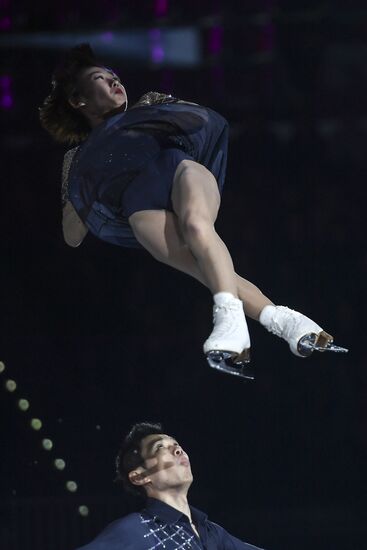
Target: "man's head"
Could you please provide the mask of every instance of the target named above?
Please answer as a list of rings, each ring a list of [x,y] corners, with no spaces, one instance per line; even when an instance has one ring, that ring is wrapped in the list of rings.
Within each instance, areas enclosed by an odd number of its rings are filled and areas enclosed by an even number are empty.
[[[141,496],[150,496],[158,499],[169,492],[181,492],[186,494],[193,480],[189,459],[177,441],[172,437],[163,433],[162,425],[144,422],[135,424],[125,438],[123,442],[116,461],[117,479],[121,480],[127,490]]]
[[[51,94],[46,98],[40,110],[40,118],[42,126],[58,141],[65,142],[71,144],[79,142],[87,137],[95,121],[101,121],[105,116],[126,109],[127,101],[126,91],[115,73],[98,62],[90,46],[86,44],[82,44],[70,50],[62,64],[55,70],[52,83],[53,87]]]

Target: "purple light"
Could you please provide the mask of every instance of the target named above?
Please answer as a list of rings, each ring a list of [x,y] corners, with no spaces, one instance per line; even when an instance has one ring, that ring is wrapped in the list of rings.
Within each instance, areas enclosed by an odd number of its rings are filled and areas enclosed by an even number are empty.
[[[155,16],[160,17],[167,15],[168,9],[168,0],[155,0],[154,11]]]
[[[154,63],[159,63],[163,61],[164,57],[164,52],[163,48],[159,46],[155,46],[152,50],[152,59]]]
[[[161,32],[160,29],[156,28],[155,29],[151,29],[149,32],[149,36],[150,36],[152,42],[160,40],[161,36]]]
[[[149,31],[150,42],[151,44],[151,58],[152,62],[157,64],[162,62],[165,56],[164,49],[161,40],[161,31],[158,29],[153,29]]]
[[[114,33],[110,31],[109,31],[102,34],[101,37],[102,42],[109,43],[113,41],[114,37]]]
[[[12,107],[13,105],[13,100],[10,94],[5,94],[1,97],[0,101],[1,107],[5,109],[8,109]]]
[[[12,78],[8,75],[4,75],[0,76],[0,107],[4,109],[8,109],[12,107],[13,105],[13,100],[12,96],[11,91]]]
[[[0,77],[0,88],[4,91],[9,89],[11,85],[11,77],[8,75],[4,75]]]
[[[11,28],[11,21],[10,17],[7,16],[0,19],[0,30],[7,30]]]
[[[222,50],[223,44],[223,28],[221,26],[210,28],[209,37],[208,49],[211,54],[217,54]]]

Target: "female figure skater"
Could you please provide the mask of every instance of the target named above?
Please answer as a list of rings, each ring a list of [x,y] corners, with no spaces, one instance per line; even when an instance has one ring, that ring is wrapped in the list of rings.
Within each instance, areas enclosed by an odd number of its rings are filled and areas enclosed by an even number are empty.
[[[214,298],[214,328],[203,347],[210,366],[235,375],[253,378],[247,367],[250,357],[250,338],[244,313],[260,322],[266,329],[287,341],[292,352],[301,357],[309,356],[313,350],[347,351],[332,344],[333,338],[317,324],[300,313],[283,306],[276,306],[254,285],[235,273],[230,253],[214,228],[224,181],[227,156],[228,126],[224,118],[210,109],[163,94],[150,91],[128,110],[126,90],[115,73],[98,62],[89,46],[84,44],[72,49],[62,65],[55,71],[52,91],[39,111],[42,126],[58,141],[78,146],[67,152],[64,159],[62,193],[64,238],[70,246],[79,246],[88,230],[101,239],[121,246],[145,248],[154,258],[190,275],[208,287]]]

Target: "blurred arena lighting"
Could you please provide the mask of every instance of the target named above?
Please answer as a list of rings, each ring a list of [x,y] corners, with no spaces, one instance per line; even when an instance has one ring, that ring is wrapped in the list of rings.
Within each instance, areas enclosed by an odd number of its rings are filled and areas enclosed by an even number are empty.
[[[0,107],[3,109],[10,109],[13,105],[13,99],[11,91],[12,83],[12,77],[8,75],[2,75],[0,78]]]
[[[40,419],[36,418],[32,418],[30,424],[32,429],[36,430],[34,431],[39,431],[42,427],[42,421]]]
[[[29,409],[30,405],[29,401],[26,399],[22,398],[18,400],[18,408],[22,411],[26,411]]]
[[[53,443],[51,439],[46,438],[42,440],[42,445],[43,449],[47,450],[48,451],[52,450],[53,446]]]
[[[17,383],[13,380],[12,379],[8,379],[7,381],[6,379],[5,386],[6,390],[10,392],[14,392],[15,391],[17,387]]]
[[[85,505],[81,505],[78,507],[78,511],[81,516],[86,517],[89,515],[89,508]]]
[[[150,51],[151,61],[155,64],[162,64],[164,60],[165,56],[165,50],[162,39],[162,34],[161,29],[157,28],[149,31],[150,40],[151,42],[150,47]]]
[[[154,12],[156,17],[163,17],[167,15],[168,13],[168,0],[155,0],[154,7]]]
[[[42,422],[39,418],[33,417],[28,418],[28,424],[30,428],[37,432],[41,430],[43,426]],[[19,410],[26,414],[30,407],[29,401],[23,397],[16,399],[16,403]],[[46,451],[51,453],[54,449],[54,441],[49,438],[41,438],[41,447]],[[66,461],[62,458],[58,457],[56,458],[52,458],[52,463],[56,470],[63,472],[66,467]],[[13,379],[8,378],[5,381],[3,386],[5,390],[13,394],[17,388],[17,382]],[[64,489],[70,493],[75,493],[78,489],[77,481],[69,480],[64,482]],[[85,505],[80,505],[77,510],[79,515],[84,518],[89,515],[89,508]],[[0,360],[0,375],[5,373],[6,368],[4,362]],[[38,460],[32,460],[34,465],[38,465]],[[16,496],[16,489],[13,489],[12,494]],[[62,422],[62,418],[58,418],[59,423]],[[96,429],[100,429],[100,425],[96,425]]]
[[[146,64],[158,64],[162,66],[191,67],[201,64],[202,56],[200,30],[193,27],[175,27],[177,28],[144,29],[124,31],[106,31],[102,33],[50,33],[46,32],[32,33],[22,33],[0,36],[0,49],[32,49],[65,50],[79,43],[89,43],[101,55],[107,55],[128,61],[139,62]]]
[[[54,461],[54,465],[57,470],[61,470],[60,471],[65,469],[66,465],[65,461],[61,458],[56,458]]]
[[[11,20],[9,16],[4,16],[0,18],[0,31],[6,31],[10,30],[11,26]]]
[[[216,25],[210,29],[208,39],[208,51],[212,54],[216,55],[220,54],[223,48],[223,37],[224,31],[222,25]]]
[[[78,486],[76,482],[74,481],[67,481],[66,484],[66,489],[70,492],[76,492],[78,488]]]

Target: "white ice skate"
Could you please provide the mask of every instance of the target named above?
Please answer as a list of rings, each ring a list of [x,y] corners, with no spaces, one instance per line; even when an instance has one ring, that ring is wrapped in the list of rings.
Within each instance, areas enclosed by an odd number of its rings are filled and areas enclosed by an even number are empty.
[[[339,347],[333,344],[333,337],[327,333],[318,325],[312,320],[300,313],[284,306],[277,306],[267,305],[262,311],[259,318],[260,323],[269,331],[287,341],[292,352],[299,357],[307,357],[311,355],[313,351],[330,351],[342,353],[349,352],[346,348]]]
[[[248,379],[255,379],[248,365],[250,358],[250,339],[242,302],[231,294],[226,292],[220,292],[214,296],[213,318],[214,328],[211,334],[204,344],[203,348],[210,366],[220,371]]]

